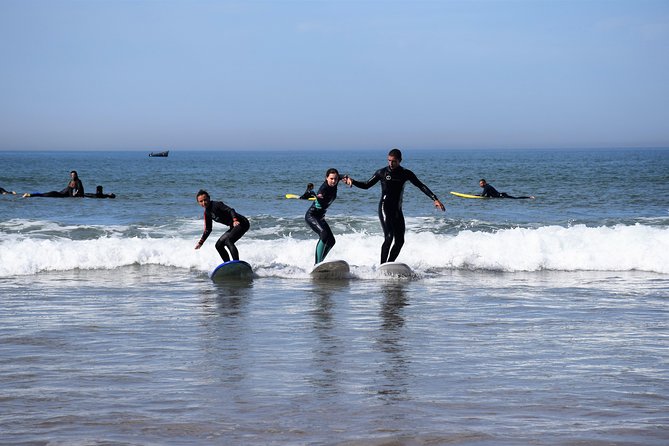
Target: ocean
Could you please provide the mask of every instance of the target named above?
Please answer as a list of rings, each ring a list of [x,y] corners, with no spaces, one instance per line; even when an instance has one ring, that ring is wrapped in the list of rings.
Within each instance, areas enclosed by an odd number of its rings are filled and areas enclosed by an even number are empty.
[[[445,213],[435,209],[430,199],[408,183],[405,191],[406,243],[398,259],[414,268],[415,278],[393,279],[378,274],[382,233],[376,212],[381,186],[366,190],[341,186],[326,218],[338,240],[327,259],[344,259],[352,266],[349,279],[317,281],[310,278],[317,238],[303,220],[310,202],[284,199],[286,193],[302,194],[308,181],[320,186],[330,166],[361,181],[386,164],[387,149],[354,151],[273,151],[239,152],[172,151],[168,158],[149,158],[147,152],[0,152],[0,187],[18,192],[0,198],[0,443],[20,445],[443,445],[665,445],[669,443],[669,149],[525,150],[403,150],[403,167],[410,169],[447,205]],[[194,196],[202,188],[250,219],[251,229],[237,244],[242,259],[253,265],[256,276],[252,282],[213,283],[207,274],[221,261],[213,245],[226,228],[218,224],[201,250],[194,249],[203,229],[202,211]],[[22,194],[64,189],[71,170],[77,170],[88,193],[100,185],[116,199],[22,198]],[[479,193],[480,177],[509,195],[534,195],[535,200],[461,199],[448,192]]]

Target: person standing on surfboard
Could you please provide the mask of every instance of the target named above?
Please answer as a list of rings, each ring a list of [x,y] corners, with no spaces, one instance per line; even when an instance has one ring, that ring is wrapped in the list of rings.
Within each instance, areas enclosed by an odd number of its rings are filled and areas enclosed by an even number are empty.
[[[381,185],[381,197],[378,208],[379,217],[384,234],[384,240],[381,251],[381,264],[388,262],[394,262],[398,256],[404,244],[405,224],[402,208],[402,202],[405,183],[409,181],[434,201],[434,205],[443,211],[445,207],[437,197],[426,185],[421,182],[413,172],[400,166],[402,155],[400,149],[392,149],[388,155],[388,166],[377,170],[367,182],[357,181],[349,177],[343,178],[347,185],[365,189],[370,188],[380,181]]]
[[[327,169],[325,180],[315,195],[316,199],[306,212],[305,218],[306,223],[319,235],[319,240],[316,247],[315,254],[315,264],[323,262],[328,253],[335,244],[335,238],[331,230],[324,217],[329,206],[335,201],[337,194],[337,187],[340,180],[339,172],[333,168]]]
[[[499,198],[522,199],[533,199],[535,196],[517,197],[511,196],[504,192],[500,193],[491,185],[487,183],[486,179],[480,179],[479,184],[483,190],[480,196],[484,197],[495,198]]]
[[[196,196],[197,201],[204,209],[204,220],[205,224],[204,231],[201,238],[194,249],[200,249],[212,231],[212,220],[230,227],[216,242],[216,248],[224,262],[231,261],[230,256],[234,260],[239,260],[239,253],[234,243],[240,239],[248,230],[250,226],[248,219],[221,201],[212,201],[208,192],[204,190],[199,190]]]

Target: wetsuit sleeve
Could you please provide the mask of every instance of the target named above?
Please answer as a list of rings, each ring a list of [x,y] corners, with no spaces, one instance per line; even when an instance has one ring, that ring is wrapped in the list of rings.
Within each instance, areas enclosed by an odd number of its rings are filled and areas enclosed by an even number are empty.
[[[374,173],[370,179],[365,182],[358,181],[352,179],[352,185],[362,189],[368,189],[375,185],[381,178],[380,170]]]
[[[212,220],[211,216],[207,211],[205,208],[204,215],[204,231],[199,242],[201,246],[206,240],[212,231]]]
[[[437,196],[423,183],[422,183],[412,171],[408,171],[408,178],[411,183],[418,188],[425,194],[429,197],[434,201],[438,200]]]

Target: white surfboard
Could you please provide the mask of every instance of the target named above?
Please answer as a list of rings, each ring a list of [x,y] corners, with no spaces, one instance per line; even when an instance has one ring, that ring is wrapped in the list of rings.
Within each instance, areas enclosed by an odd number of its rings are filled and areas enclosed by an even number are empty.
[[[415,275],[414,271],[407,265],[403,263],[399,262],[388,262],[379,266],[378,271],[385,275],[391,276],[404,277],[410,277]]]
[[[253,271],[251,266],[247,262],[239,260],[230,260],[232,261],[225,262],[217,266],[208,276],[214,281],[239,280],[248,280],[253,278]]]
[[[324,261],[315,265],[310,274],[313,278],[324,279],[337,279],[349,277],[350,268],[348,262],[341,260],[335,260],[333,261]]]

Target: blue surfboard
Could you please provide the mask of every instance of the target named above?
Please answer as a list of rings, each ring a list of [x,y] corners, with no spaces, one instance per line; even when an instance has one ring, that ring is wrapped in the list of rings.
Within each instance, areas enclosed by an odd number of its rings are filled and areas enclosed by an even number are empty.
[[[232,261],[225,262],[217,266],[208,276],[214,281],[237,280],[248,280],[253,278],[253,271],[251,266],[247,262],[239,260],[230,260]]]

